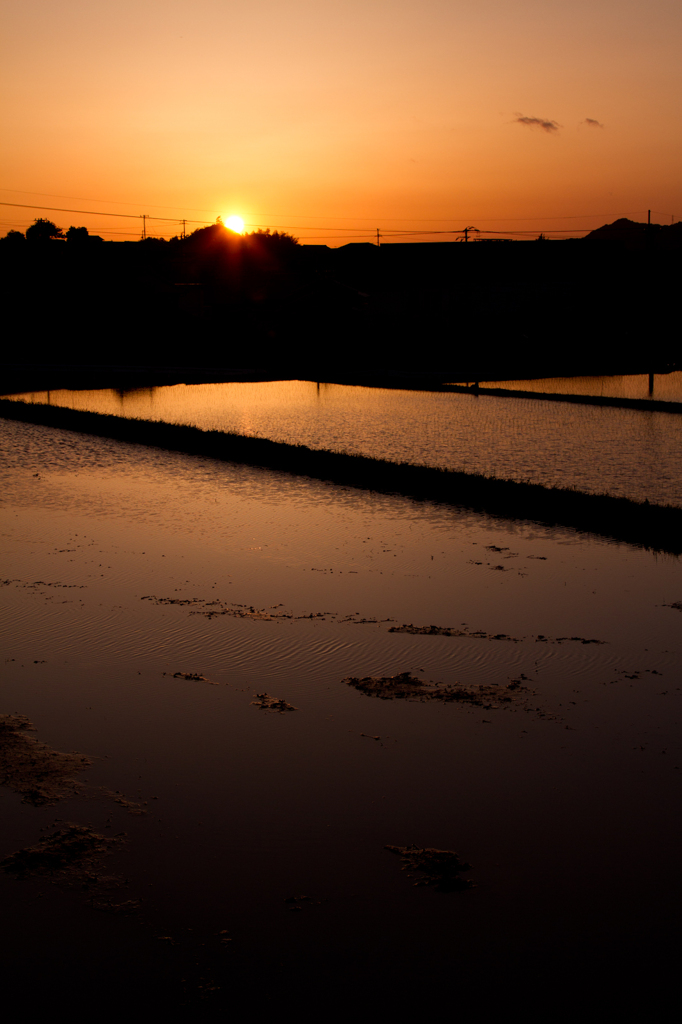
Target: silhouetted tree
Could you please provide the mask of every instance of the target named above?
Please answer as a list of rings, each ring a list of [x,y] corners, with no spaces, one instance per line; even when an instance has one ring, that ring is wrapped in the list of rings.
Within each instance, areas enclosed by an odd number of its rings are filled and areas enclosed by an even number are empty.
[[[4,244],[13,245],[25,243],[26,240],[24,234],[14,229],[10,229],[4,237],[0,239],[0,242]]]
[[[81,244],[85,244],[101,242],[103,241],[102,237],[98,235],[91,235],[86,227],[78,227],[70,226],[66,233],[66,239],[70,242],[75,242]]]
[[[219,251],[227,248],[244,247],[264,251],[282,254],[299,246],[299,240],[287,232],[273,231],[260,229],[256,231],[240,235],[226,228],[223,223],[222,218],[218,217],[216,223],[193,231],[190,235],[180,241],[190,249],[207,253],[213,251]]]
[[[294,236],[289,233],[281,231],[272,231],[269,229],[258,229],[257,231],[249,233],[244,237],[256,240],[281,251],[288,248],[292,248],[299,245],[299,240]]]
[[[243,237],[227,229],[220,218],[216,223],[196,230],[181,240],[181,244],[192,251],[206,254],[223,250],[232,247],[241,245]]]
[[[43,218],[38,218],[34,222],[26,231],[26,240],[32,242],[47,242],[54,239],[64,239],[64,234],[62,229],[58,227],[50,220]]]

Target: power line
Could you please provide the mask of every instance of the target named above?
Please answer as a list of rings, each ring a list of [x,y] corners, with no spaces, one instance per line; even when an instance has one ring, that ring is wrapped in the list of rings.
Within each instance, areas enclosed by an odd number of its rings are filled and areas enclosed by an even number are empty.
[[[182,224],[182,219],[142,214],[121,213],[108,211],[79,210],[67,208],[58,208],[33,204],[19,204],[0,201],[0,205],[16,208],[40,210],[52,212],[67,212],[90,216],[104,216],[142,220],[151,220],[169,222],[178,225]],[[358,233],[373,235],[374,231],[370,229],[355,228],[290,225],[284,225],[288,230],[343,231],[354,232],[356,238]],[[462,229],[431,229],[403,231],[396,229],[389,229],[383,234],[387,235],[462,234]],[[212,224],[212,221],[202,221],[185,218],[186,223],[203,224]],[[546,228],[545,230],[554,233],[572,233],[564,229],[552,229]],[[249,223],[248,227],[265,228],[265,224]],[[506,233],[483,229],[481,233],[502,234]],[[535,234],[534,230],[524,232],[517,229],[514,233]],[[579,230],[592,230],[588,228]]]
[[[142,235],[146,237],[146,221],[168,222],[181,229],[184,236],[186,224],[211,225],[213,221],[144,214],[123,213],[114,211],[96,211],[0,201],[0,205],[17,209],[42,210],[52,212],[63,212],[95,217],[114,217],[128,219],[142,220]],[[326,227],[318,225],[297,225],[285,224],[273,230],[291,230],[305,232],[325,232],[326,234],[305,235],[305,239],[314,240],[324,238],[330,240],[378,237],[376,228],[341,226]],[[395,228],[379,229],[383,238],[438,236],[468,234],[464,229],[428,229]],[[499,236],[535,237],[539,229],[510,228],[505,231],[490,229],[480,229],[479,234]],[[588,233],[592,228],[543,228],[541,233],[549,235],[574,235]],[[597,215],[573,215],[553,218],[559,220],[593,219]],[[484,218],[483,220],[510,220],[519,221],[538,220],[545,221],[549,218]],[[250,222],[246,226],[251,229],[272,229],[270,224]],[[135,232],[120,232],[110,231],[109,234],[129,234],[134,236]],[[32,193],[39,196],[48,194]],[[410,217],[403,220],[416,220]],[[348,234],[336,234],[343,231]],[[396,219],[388,218],[389,222]]]
[[[18,190],[2,187],[0,187],[0,191],[12,192],[23,195],[36,195],[44,197],[70,199],[70,200],[97,203],[106,203],[116,205],[130,205],[130,201],[118,201],[110,199],[102,200],[85,197],[74,197],[57,194],[34,192],[23,190]],[[210,213],[212,211],[201,208],[189,208],[182,206],[167,206],[160,204],[149,203],[145,202],[137,205],[166,209],[190,209],[194,212],[201,212]]]
[[[579,215],[570,215],[519,217],[473,217],[473,219],[483,222],[491,221],[518,222],[541,221],[550,219],[555,221],[612,217],[614,213],[587,213]],[[81,197],[64,196],[59,194],[44,193],[0,187],[0,191],[12,192],[27,195],[36,195],[46,197],[71,199],[77,201],[100,203],[107,203],[113,205],[130,205],[128,201],[103,200]],[[385,223],[390,222],[406,223],[413,222],[441,222],[445,220],[466,220],[470,215],[464,217],[448,214],[444,217],[384,217],[380,219]],[[280,219],[307,220],[317,219],[318,215],[292,214],[269,214],[265,213],[261,216]],[[193,212],[212,212],[203,208],[189,208],[182,206],[169,206],[145,202],[137,205],[165,209],[189,210]],[[308,225],[294,228],[298,230],[304,230],[308,227],[317,230],[328,230],[317,225]],[[641,215],[643,210],[621,212],[621,216]],[[29,208],[54,209],[58,208],[30,206],[26,204],[8,204],[17,206],[25,205]],[[336,220],[355,220],[355,217],[336,216]],[[651,210],[658,215],[668,217],[670,213]],[[332,230],[357,230],[357,228],[346,228],[340,227]],[[213,223],[213,221],[197,221],[192,223]],[[375,223],[376,217],[366,218]],[[367,227],[368,231],[375,232],[374,228]],[[65,210],[59,212],[85,212]],[[170,220],[183,218],[164,218]]]
[[[0,205],[26,209],[42,210],[54,212],[62,212],[75,213],[83,215],[118,217],[132,219],[141,219],[145,217],[148,219],[166,221],[178,224],[182,222],[182,218],[173,217],[175,218],[157,216],[145,214],[128,214],[106,211],[79,210],[64,208],[58,208],[33,204],[22,204],[0,201]],[[206,224],[210,224],[214,221],[207,221],[191,220],[187,219],[187,223]]]
[[[550,218],[546,216],[524,217],[472,217],[482,222],[491,221],[541,221],[549,219],[558,220],[567,220],[597,218],[607,218],[613,216],[613,213],[602,214],[598,213],[588,213],[581,215],[558,215]],[[463,220],[468,219],[470,215],[458,216],[447,214],[446,216],[434,217],[416,217],[412,218],[394,217],[386,217],[380,219],[384,222],[441,222],[445,220]],[[291,215],[297,219],[315,219],[317,215],[298,215]],[[621,212],[621,216],[634,215],[640,215],[643,210]],[[263,216],[277,218],[286,218],[290,215],[275,214],[268,214],[264,213]],[[356,218],[339,216],[335,219],[344,220],[352,220]],[[664,213],[660,215],[668,216],[670,214]],[[373,221],[377,218],[366,218]],[[311,225],[314,229],[318,225]]]

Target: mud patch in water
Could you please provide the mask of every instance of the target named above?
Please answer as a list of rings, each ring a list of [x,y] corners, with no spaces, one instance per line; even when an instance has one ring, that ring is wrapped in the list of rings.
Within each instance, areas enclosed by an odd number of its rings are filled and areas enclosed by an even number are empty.
[[[455,702],[484,707],[488,709],[511,703],[521,692],[528,689],[521,684],[528,678],[523,676],[519,679],[511,680],[507,686],[490,685],[486,686],[465,687],[460,684],[446,685],[423,681],[407,672],[388,677],[348,677],[342,681],[365,695],[385,700],[403,699],[415,701],[439,701],[444,703]]]
[[[77,795],[89,799],[98,799],[103,797],[114,802],[127,810],[129,814],[140,815],[147,814],[148,800],[132,800],[119,790],[112,790],[102,786],[96,788],[88,787],[73,776],[92,766],[93,760],[79,753],[66,753],[54,750],[31,735],[36,729],[27,717],[20,715],[0,715],[0,785],[5,785],[22,796],[22,802],[38,807],[50,806],[65,798]]]
[[[198,673],[176,671],[178,672],[170,673],[164,672],[163,676],[169,676],[176,679],[182,679],[188,681],[206,682],[212,685],[218,685],[217,683],[209,679],[202,674]]]
[[[154,595],[145,595],[140,600],[149,601],[158,606],[175,606],[188,608],[191,615],[201,615],[211,619],[221,616],[260,621],[295,620],[312,620],[335,621],[353,624],[378,624],[396,621],[391,618],[380,619],[361,616],[359,612],[341,617],[336,612],[326,611],[303,612],[298,614],[279,610],[285,607],[282,603],[266,608],[258,608],[237,603],[230,603],[215,599],[209,601],[198,597],[184,598],[161,597]]]
[[[115,840],[109,839],[86,826],[70,825],[42,839],[35,845],[18,851],[8,856],[0,863],[5,871],[22,879],[36,875],[50,875],[67,872],[92,862],[94,856],[105,852]]]
[[[412,635],[422,635],[456,637],[461,637],[492,640],[502,640],[517,643],[524,639],[504,634],[490,634],[484,631],[471,631],[466,627],[461,629],[453,627],[444,627],[435,625],[419,626],[410,623],[397,626],[390,627],[388,632],[395,633],[404,633]]]
[[[341,616],[334,612],[324,611],[296,613],[278,610],[284,606],[279,604],[266,609],[240,604],[230,604],[217,600],[207,601],[201,598],[175,598],[147,595],[140,599],[159,605],[171,605],[188,608],[191,615],[202,615],[209,619],[220,616],[261,621],[294,620],[318,620],[357,625],[369,624],[378,626],[396,622],[391,618],[364,617],[358,613]],[[502,641],[516,643],[529,639],[544,643],[559,644],[570,642],[601,645],[607,642],[602,640],[577,636],[550,637],[541,634],[529,637],[517,637],[502,633],[493,634],[483,630],[471,630],[464,622],[460,627],[405,623],[398,625],[388,625],[388,632],[393,633]],[[176,678],[196,679],[209,682],[205,677],[189,673],[173,673]]]
[[[82,785],[74,776],[92,765],[91,760],[77,753],[65,753],[54,750],[31,735],[36,729],[27,717],[19,715],[0,715],[0,784],[9,787],[22,796],[22,802],[37,806],[51,805],[81,789]]]
[[[454,637],[518,643],[530,639],[526,637],[516,637],[502,633],[492,634],[482,630],[471,630],[463,623],[462,628],[428,625],[418,626],[410,623],[389,627],[388,632],[393,633],[404,633],[412,635],[420,635]],[[577,636],[552,637],[540,634],[529,637],[536,642],[552,644],[561,644],[569,642],[602,645],[608,642],[602,640]]]
[[[52,587],[62,589],[87,589],[85,585],[73,584],[67,584],[59,582],[48,582],[40,580],[36,581],[27,581],[16,579],[1,579],[0,586],[8,586],[13,585],[28,589],[37,589],[43,587]]]
[[[321,901],[307,895],[288,896],[284,901],[287,905],[286,909],[289,911],[300,911],[309,906],[320,905]]]
[[[461,859],[457,852],[432,848],[420,848],[414,845],[404,847],[387,845],[386,850],[400,856],[402,864],[402,870],[407,872],[408,877],[417,879],[413,882],[413,886],[429,886],[442,893],[460,892],[475,887],[473,882],[460,876],[471,869],[471,865]]]
[[[282,699],[276,698],[265,693],[254,694],[255,699],[250,703],[267,711],[281,713],[298,710],[298,709]]]
[[[128,811],[128,813],[135,815],[143,815],[147,814],[147,807],[148,801],[136,801],[132,800],[119,791],[114,791],[101,787],[99,793],[112,800]]]
[[[47,877],[51,883],[76,890],[85,897],[94,909],[119,913],[133,913],[139,910],[140,900],[125,898],[125,882],[117,876],[103,873],[103,858],[112,848],[123,841],[122,835],[108,839],[90,827],[66,822],[63,827],[32,846],[24,848],[4,858],[0,863],[4,871],[21,881],[36,877]]]

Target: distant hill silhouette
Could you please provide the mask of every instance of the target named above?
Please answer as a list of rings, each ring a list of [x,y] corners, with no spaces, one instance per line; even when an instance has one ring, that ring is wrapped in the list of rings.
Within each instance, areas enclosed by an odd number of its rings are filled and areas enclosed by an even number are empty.
[[[633,221],[627,218],[621,218],[610,224],[604,225],[586,235],[584,241],[604,241],[620,243],[629,247],[638,247],[652,244],[671,248],[682,247],[682,223],[668,225],[650,224]]]

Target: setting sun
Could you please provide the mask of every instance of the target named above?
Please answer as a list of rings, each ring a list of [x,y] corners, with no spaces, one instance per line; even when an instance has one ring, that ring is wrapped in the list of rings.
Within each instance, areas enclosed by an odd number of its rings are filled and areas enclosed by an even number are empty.
[[[230,215],[224,222],[227,228],[232,231],[239,234],[243,234],[245,226],[243,219],[241,217],[234,215]]]

